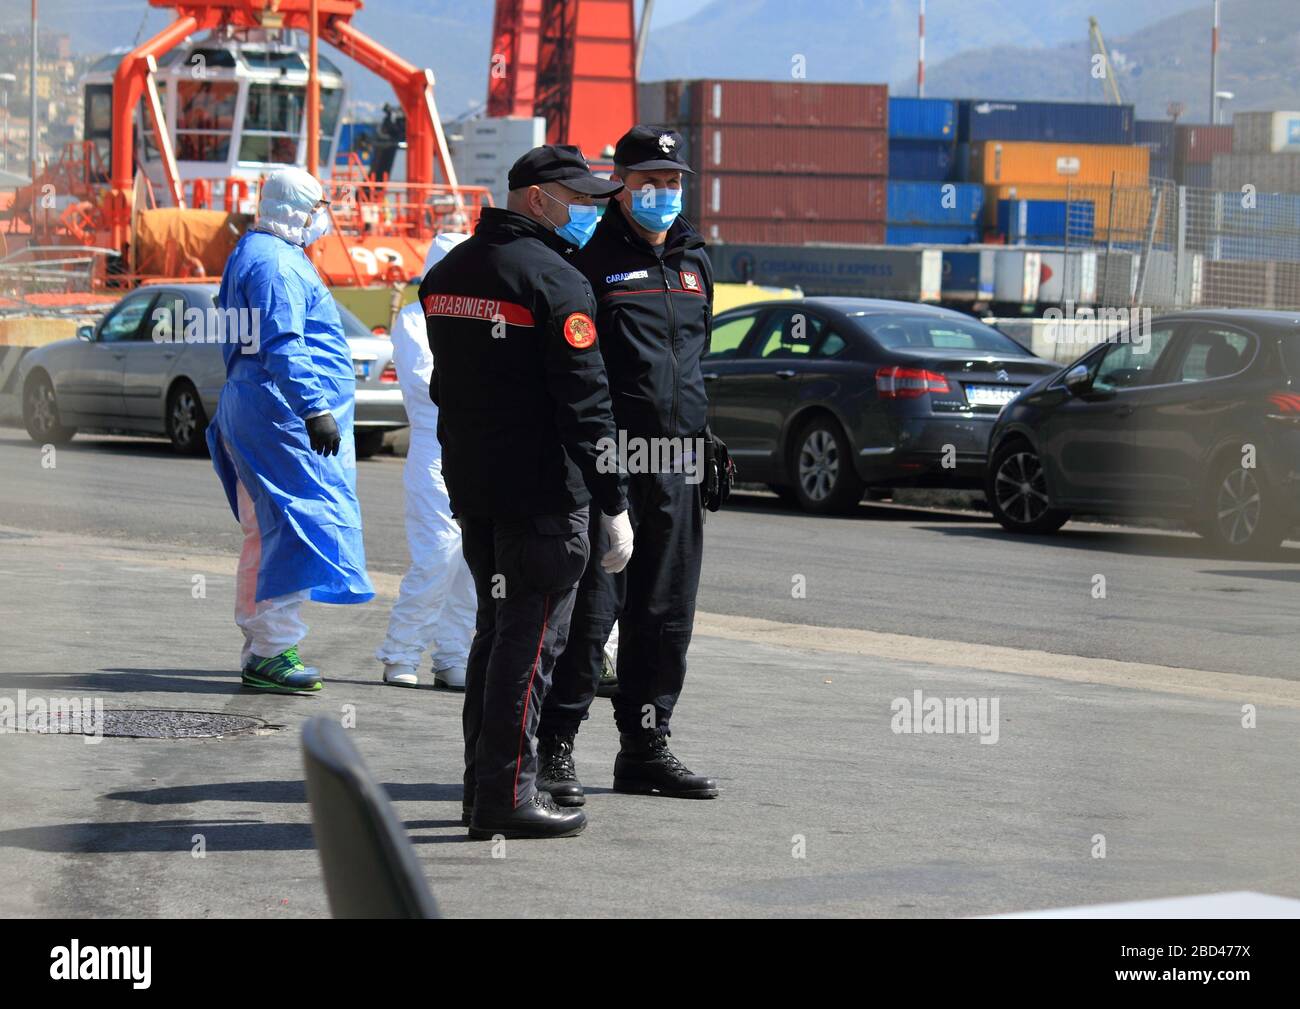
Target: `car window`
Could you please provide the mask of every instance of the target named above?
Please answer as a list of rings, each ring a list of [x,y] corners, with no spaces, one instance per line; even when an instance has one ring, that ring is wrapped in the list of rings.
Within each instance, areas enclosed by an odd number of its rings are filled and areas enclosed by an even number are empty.
[[[1174,328],[1170,326],[1154,329],[1148,334],[1121,333],[1094,365],[1092,388],[1099,391],[1106,391],[1152,385],[1156,383],[1157,367],[1173,336]]]
[[[1252,358],[1254,338],[1245,333],[1224,328],[1207,326],[1199,329],[1188,342],[1172,382],[1196,382],[1229,376],[1241,371]]]
[[[162,295],[150,310],[148,318],[145,323],[137,332],[134,338],[139,341],[149,341],[161,343],[184,343],[185,310],[187,306],[184,298],[178,295]],[[177,322],[180,328],[176,330]]]
[[[736,357],[740,347],[752,328],[757,317],[757,313],[751,313],[715,321],[712,328],[708,359]]]
[[[128,296],[104,321],[97,335],[98,342],[119,342],[133,339],[142,328],[141,324],[155,296],[150,294]]]
[[[1030,356],[1022,346],[1000,332],[976,321],[941,316],[878,315],[853,316],[859,326],[886,349],[936,349],[986,352],[1004,355]]]
[[[767,359],[794,358],[808,356],[820,338],[825,324],[821,318],[801,309],[782,309],[771,314],[766,320],[749,356]]]
[[[819,358],[833,358],[839,355],[847,349],[848,343],[840,334],[834,331],[829,331],[819,345],[813,349],[813,356]]]

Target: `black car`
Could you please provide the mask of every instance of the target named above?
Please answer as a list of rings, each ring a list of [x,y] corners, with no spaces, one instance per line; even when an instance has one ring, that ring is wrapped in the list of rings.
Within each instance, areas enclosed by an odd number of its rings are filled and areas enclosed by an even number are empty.
[[[998,331],[956,311],[911,303],[863,298],[827,297],[757,303],[720,313],[713,323],[711,349],[701,365],[708,386],[710,427],[727,444],[743,481],[765,483],[783,497],[813,512],[841,511],[857,504],[865,489],[916,486],[982,488],[989,434],[999,410],[1033,381],[1059,370]]]
[[[1275,548],[1300,518],[1300,313],[1225,310],[1181,313],[1158,317],[1093,348],[1071,366],[1025,391],[1000,415],[993,433],[986,491],[997,520],[1008,530],[1035,533],[1056,531],[1072,513],[1115,516],[1146,516],[1179,518],[1227,553],[1256,554]]]

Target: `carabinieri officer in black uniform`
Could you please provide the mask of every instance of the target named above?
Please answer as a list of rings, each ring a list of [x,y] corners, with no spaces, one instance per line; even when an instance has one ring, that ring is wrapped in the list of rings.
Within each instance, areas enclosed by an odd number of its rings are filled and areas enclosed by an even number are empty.
[[[621,740],[612,782],[616,791],[704,799],[719,794],[714,779],[692,773],[669,750],[670,721],[683,685],[701,567],[703,539],[702,442],[706,439],[707,403],[700,363],[710,341],[713,274],[701,235],[680,215],[683,174],[694,174],[683,160],[679,133],[639,124],[621,138],[614,152],[615,175],[626,187],[609,205],[591,241],[572,259],[595,289],[600,349],[607,367],[616,423],[628,446],[662,445],[675,439],[690,448],[670,472],[646,472],[627,459],[635,553],[623,574],[590,564],[580,585],[567,647],[557,664],[553,689],[545,701],[539,733],[540,783],[560,805],[577,806],[586,800],[572,760],[574,738],[596,692],[603,661],[603,647],[617,618],[620,628],[614,713]],[[602,531],[592,526],[592,544],[603,543]]]
[[[478,604],[476,632],[468,660],[463,720],[465,741],[464,811],[472,837],[557,837],[580,833],[587,821],[581,810],[559,808],[536,786],[535,733],[556,656],[565,644],[576,588],[590,557],[589,523],[603,539],[592,565],[611,572],[622,571],[633,551],[625,478],[616,468],[598,465],[598,442],[616,436],[605,369],[597,342],[596,307],[590,285],[562,254],[586,243],[596,223],[594,200],[616,194],[623,185],[595,177],[576,147],[545,146],[526,153],[510,170],[508,209],[485,208],[473,236],[453,249],[425,278],[419,290],[435,365],[430,391],[439,408],[438,432],[451,507],[463,527],[463,553],[475,581]]]

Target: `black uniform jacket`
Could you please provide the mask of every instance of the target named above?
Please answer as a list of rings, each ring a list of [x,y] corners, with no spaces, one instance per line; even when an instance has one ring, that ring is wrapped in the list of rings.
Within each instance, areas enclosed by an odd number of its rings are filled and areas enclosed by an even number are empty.
[[[701,370],[701,358],[707,352],[711,333],[713,273],[702,236],[680,215],[668,231],[661,257],[629,224],[620,207],[611,202],[589,243],[572,258],[590,283],[598,300],[596,320],[618,426],[637,437],[695,437],[707,426],[707,400]]]
[[[438,436],[443,448],[443,468],[453,513],[501,516],[551,515],[575,510],[593,499],[604,513],[612,515],[626,508],[626,477],[601,457],[601,439],[617,439],[595,321],[595,304],[590,285],[562,254],[566,246],[554,231],[519,214],[499,208],[484,209],[474,235],[451,250],[425,277],[419,291],[435,365],[429,393],[439,408]]]

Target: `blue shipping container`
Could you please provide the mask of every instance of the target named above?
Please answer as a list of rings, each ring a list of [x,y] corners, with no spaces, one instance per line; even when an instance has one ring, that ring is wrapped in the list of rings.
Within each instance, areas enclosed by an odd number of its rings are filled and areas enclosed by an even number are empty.
[[[967,252],[943,251],[941,293],[944,300],[977,301],[991,299],[994,293],[995,267],[995,251],[987,249]]]
[[[1216,194],[1216,198],[1210,207],[1211,214],[1220,213],[1224,230],[1251,235],[1271,233],[1300,234],[1300,194],[1255,194],[1253,207],[1242,206],[1243,193],[1230,191]]]
[[[1149,148],[1152,160],[1161,159],[1172,159],[1174,151],[1174,123],[1168,120],[1134,120],[1134,143]]]
[[[975,244],[980,241],[980,230],[977,225],[948,227],[942,226],[908,225],[899,225],[887,224],[886,229],[886,243],[892,245],[964,245]]]
[[[1094,232],[1095,207],[1089,200],[1076,202],[1037,200],[1000,200],[998,206],[998,229],[1010,243],[1058,244],[1092,237]]]
[[[958,181],[954,146],[951,142],[927,140],[895,140],[891,138],[889,142],[889,177],[900,180],[937,182]]]
[[[974,226],[978,224],[983,207],[984,186],[972,184],[896,181],[891,180],[888,184],[887,223],[893,225],[913,225]]]
[[[1211,260],[1278,262],[1300,262],[1300,235],[1261,235],[1215,237],[1209,240],[1206,247],[1206,257]]]
[[[888,136],[892,139],[937,140],[954,141],[956,136],[957,118],[956,104],[953,100],[891,97],[889,101]]]
[[[1110,105],[1083,103],[1001,101],[969,98],[958,102],[958,141],[975,142],[984,140],[1062,142],[1081,142],[1103,144],[1131,144],[1135,141],[1133,105]]]

